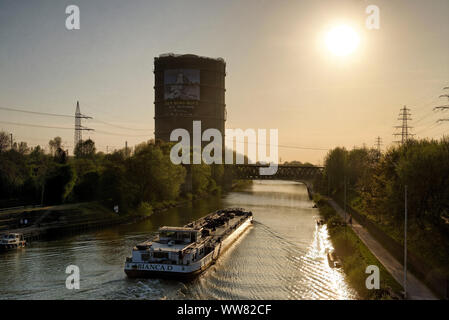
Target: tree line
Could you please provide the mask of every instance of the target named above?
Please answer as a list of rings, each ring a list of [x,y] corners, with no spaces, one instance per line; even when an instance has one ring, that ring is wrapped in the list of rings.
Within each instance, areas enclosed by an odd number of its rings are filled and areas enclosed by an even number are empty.
[[[36,204],[52,205],[88,201],[102,201],[112,206],[118,205],[121,212],[127,212],[143,206],[152,207],[186,198],[199,197],[209,193],[219,193],[222,189],[224,168],[220,165],[192,165],[189,169],[180,165],[174,165],[170,159],[171,144],[152,140],[136,145],[133,151],[124,148],[108,154],[97,152],[94,141],[90,139],[82,141],[76,145],[73,156],[69,157],[62,144],[61,138],[57,137],[49,141],[49,152],[45,152],[40,146],[29,148],[25,142],[11,145],[8,133],[0,132],[0,207]],[[185,188],[186,176],[191,175],[191,188]]]
[[[383,154],[375,149],[369,149],[365,147],[348,150],[339,147],[329,151],[325,159],[325,168],[323,177],[319,184],[321,192],[343,200],[345,183],[348,202],[377,220],[387,219],[398,226],[404,221],[404,193],[406,185],[408,192],[408,216],[419,225],[431,224],[437,227],[447,226],[449,215],[449,138],[444,138],[440,140],[418,140],[412,139],[403,145],[391,147]]]

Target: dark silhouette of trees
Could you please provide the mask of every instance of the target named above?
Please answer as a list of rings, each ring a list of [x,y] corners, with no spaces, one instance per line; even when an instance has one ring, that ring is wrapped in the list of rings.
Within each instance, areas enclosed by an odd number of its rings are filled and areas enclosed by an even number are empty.
[[[20,154],[24,154],[22,155],[29,153],[30,149],[27,144],[27,143],[22,141],[22,142],[17,143],[16,141],[13,145],[13,149],[20,153]]]
[[[381,220],[382,216],[399,225],[403,221],[404,199],[404,186],[408,185],[409,218],[420,224],[431,223],[436,226],[444,225],[449,217],[449,139],[445,138],[439,141],[433,140],[411,140],[401,146],[392,147],[379,157],[377,150],[364,148],[355,148],[349,151],[343,148],[336,148],[330,151],[326,157],[325,162],[324,181],[320,184],[322,189],[329,185],[332,194],[341,200],[344,187],[344,182],[346,178],[348,198],[352,203],[372,216]],[[324,194],[327,190],[322,190]]]
[[[57,163],[61,164],[65,164],[67,161],[67,153],[61,148],[57,148],[54,155],[54,159]]]
[[[52,205],[57,204],[65,203],[69,195],[72,191],[76,181],[76,174],[73,168],[69,165],[63,165],[55,164],[48,172],[46,178],[45,184],[44,203]]]
[[[84,140],[79,142],[76,146],[74,152],[76,158],[93,158],[95,154],[96,150],[94,141],[90,139],[86,140]]]
[[[131,148],[118,150],[110,154],[97,153],[94,142],[89,139],[81,142],[75,147],[75,157],[69,157],[63,148],[61,139],[57,137],[49,141],[50,153],[46,154],[40,146],[30,149],[24,144],[19,144],[17,148],[10,149],[5,142],[5,149],[0,154],[0,207],[28,204],[59,204],[71,202],[100,201],[112,208],[118,204],[121,213],[142,207],[149,208],[174,201],[182,197],[193,198],[183,187],[186,182],[186,168],[181,165],[174,165],[170,159],[171,144],[160,141],[151,141],[140,144],[131,153]],[[217,193],[221,188],[224,172],[224,165],[202,165],[192,165],[192,192],[194,196],[202,196],[208,193]]]
[[[48,144],[49,144],[50,152],[51,155],[55,155],[58,149],[62,149],[62,141],[61,137],[58,136],[51,140],[50,140]]]
[[[0,131],[0,153],[3,152],[5,152],[10,146],[10,140],[9,136],[6,132],[2,131]]]

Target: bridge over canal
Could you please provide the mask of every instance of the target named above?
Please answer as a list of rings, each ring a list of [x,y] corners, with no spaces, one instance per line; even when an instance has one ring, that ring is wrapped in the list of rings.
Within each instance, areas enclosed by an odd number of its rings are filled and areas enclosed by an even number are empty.
[[[256,164],[238,164],[236,165],[232,165],[227,168],[226,174],[230,176],[226,178],[234,180],[238,179],[243,180],[286,180],[302,182],[307,186],[309,193],[313,190],[313,185],[317,178],[319,178],[323,173],[324,167],[314,166],[286,165],[279,165],[275,174],[271,175],[260,175],[260,168],[266,168],[266,165]]]

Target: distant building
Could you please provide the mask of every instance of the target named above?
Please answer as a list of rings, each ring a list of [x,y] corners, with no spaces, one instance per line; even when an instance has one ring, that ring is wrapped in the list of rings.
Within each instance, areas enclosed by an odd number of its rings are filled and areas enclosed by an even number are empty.
[[[186,129],[192,138],[192,125],[194,120],[201,120],[202,131],[210,128],[218,129],[222,134],[224,147],[224,135],[226,116],[225,93],[226,62],[220,58],[216,59],[189,54],[176,55],[172,54],[164,54],[154,58],[155,90],[155,138],[169,142],[171,133],[174,129],[181,128]]]

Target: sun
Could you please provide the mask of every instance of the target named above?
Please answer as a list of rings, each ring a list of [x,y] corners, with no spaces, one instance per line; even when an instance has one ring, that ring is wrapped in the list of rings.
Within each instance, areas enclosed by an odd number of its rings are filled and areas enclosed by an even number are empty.
[[[359,44],[360,40],[358,35],[356,31],[352,28],[346,25],[340,25],[333,28],[327,33],[325,41],[327,47],[334,55],[339,56],[346,56],[354,52],[357,48]]]

